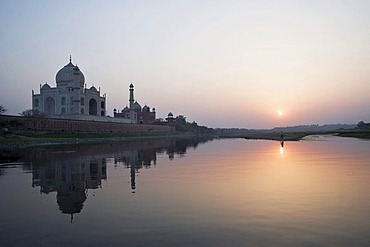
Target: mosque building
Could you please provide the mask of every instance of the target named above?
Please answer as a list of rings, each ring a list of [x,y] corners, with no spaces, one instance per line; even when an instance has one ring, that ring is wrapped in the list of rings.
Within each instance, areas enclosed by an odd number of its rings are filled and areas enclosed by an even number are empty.
[[[122,112],[118,112],[117,109],[114,109],[114,117],[117,118],[130,119],[134,119],[135,123],[144,124],[154,124],[156,117],[156,115],[155,108],[151,109],[150,107],[146,105],[143,108],[134,98],[134,87],[132,83],[131,83],[129,87],[129,107],[127,106],[120,111]]]

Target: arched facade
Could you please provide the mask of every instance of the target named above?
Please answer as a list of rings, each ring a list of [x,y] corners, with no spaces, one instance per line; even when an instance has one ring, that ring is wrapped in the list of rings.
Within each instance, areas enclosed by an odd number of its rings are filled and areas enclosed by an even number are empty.
[[[44,114],[49,117],[53,117],[55,114],[55,101],[53,97],[49,96],[45,99],[44,106]]]
[[[58,71],[55,78],[56,82],[56,87],[52,87],[46,83],[40,87],[40,94],[35,94],[32,90],[32,109],[42,111],[47,117],[60,118],[83,119],[89,120],[89,116],[105,116],[106,110],[106,97],[101,95],[100,88],[99,90],[93,86],[87,89],[85,82],[85,78],[82,72],[77,65],[72,64],[71,57],[69,63]]]
[[[97,101],[94,99],[90,99],[89,102],[89,115],[97,115]]]

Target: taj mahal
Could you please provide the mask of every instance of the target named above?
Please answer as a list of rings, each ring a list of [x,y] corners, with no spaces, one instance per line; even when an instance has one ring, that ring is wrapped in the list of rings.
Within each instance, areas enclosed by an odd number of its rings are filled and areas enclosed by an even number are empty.
[[[77,65],[72,64],[72,59],[70,56],[69,63],[58,71],[55,78],[56,83],[56,87],[52,87],[47,83],[40,85],[40,93],[36,94],[32,89],[32,109],[43,113],[46,117],[51,118],[98,121],[128,123],[153,124],[155,120],[155,108],[151,109],[147,106],[142,107],[138,102],[134,100],[134,86],[130,83],[129,90],[130,95],[129,102],[129,107],[125,107],[121,112],[114,111],[114,117],[107,117],[106,106],[106,94],[101,95],[101,90],[93,86],[87,88],[84,75]]]

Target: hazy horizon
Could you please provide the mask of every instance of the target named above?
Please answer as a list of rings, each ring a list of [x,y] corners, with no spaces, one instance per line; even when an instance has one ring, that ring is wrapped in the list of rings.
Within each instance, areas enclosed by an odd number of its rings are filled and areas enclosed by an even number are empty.
[[[128,85],[133,82],[135,89],[135,97],[142,106],[146,104],[156,108],[158,118],[165,118],[169,112],[186,116],[188,121],[195,121],[200,125],[214,127],[258,129],[309,124],[335,124],[340,123],[355,124],[360,121],[370,122],[370,82],[370,14],[370,1],[324,1],[286,1],[103,1],[54,2],[44,1],[0,1],[0,34],[2,38],[0,49],[2,57],[0,61],[0,102],[13,116],[31,107],[31,91],[39,92],[39,85],[46,82],[55,87],[55,75],[68,61],[71,54],[73,64],[78,64],[86,79],[87,86],[101,87],[101,92],[107,94],[107,115],[112,116],[114,107],[121,111],[128,103]]]

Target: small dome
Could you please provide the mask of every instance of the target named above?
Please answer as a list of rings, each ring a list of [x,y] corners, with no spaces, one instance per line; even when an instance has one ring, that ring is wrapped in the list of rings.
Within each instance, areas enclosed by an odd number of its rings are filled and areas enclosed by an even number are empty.
[[[90,90],[98,92],[97,91],[97,90],[93,85],[90,89]]]
[[[126,106],[123,110],[122,108],[122,112],[129,112],[130,109]]]
[[[82,71],[79,70],[78,67],[72,64],[71,60],[70,58],[70,62],[57,72],[56,76],[56,80],[57,86],[68,86],[66,85],[72,82],[73,82],[73,75],[75,71],[74,69],[77,68],[79,71],[79,78],[78,80],[81,88],[82,86],[82,89],[85,82],[85,78],[82,72]]]
[[[41,90],[47,90],[51,89],[51,88],[46,82],[41,88]]]
[[[169,112],[168,115],[168,117],[173,117],[173,116],[172,112]]]
[[[133,105],[133,109],[136,110],[141,110],[141,105],[136,101]]]
[[[150,112],[150,107],[146,105],[142,108],[143,113],[144,112]]]

